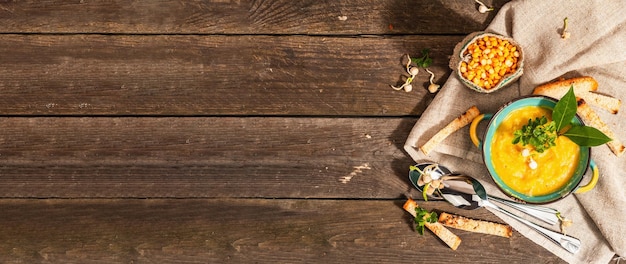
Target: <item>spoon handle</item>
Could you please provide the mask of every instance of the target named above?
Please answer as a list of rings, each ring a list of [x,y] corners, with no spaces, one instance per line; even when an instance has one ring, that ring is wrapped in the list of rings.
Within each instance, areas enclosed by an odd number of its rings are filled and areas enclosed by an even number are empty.
[[[488,206],[497,210],[509,216],[533,229],[547,238],[553,242],[559,245],[566,250],[571,253],[576,253],[580,249],[581,243],[579,239],[569,236],[550,230],[518,216],[492,203],[485,199],[484,205]]]
[[[488,196],[489,199],[506,205],[529,215],[547,223],[551,225],[554,225],[558,223],[558,219],[557,215],[558,211],[552,208],[545,207],[541,206],[523,204],[508,200],[502,199],[503,198]]]

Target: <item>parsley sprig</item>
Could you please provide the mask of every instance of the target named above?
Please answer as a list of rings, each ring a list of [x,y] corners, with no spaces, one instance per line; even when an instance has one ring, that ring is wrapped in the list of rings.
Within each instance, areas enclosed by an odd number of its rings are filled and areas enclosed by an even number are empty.
[[[541,153],[555,145],[555,141],[558,136],[566,136],[572,141],[580,146],[598,146],[613,140],[607,136],[596,128],[588,126],[574,124],[572,121],[576,114],[577,108],[576,97],[574,93],[573,86],[571,86],[567,93],[558,101],[553,110],[552,117],[552,121],[548,121],[545,116],[539,117],[533,120],[531,118],[526,126],[525,124],[521,129],[514,131],[514,138],[512,142],[514,144],[522,143],[523,146],[528,145],[532,145],[537,152]]]
[[[432,58],[429,57],[430,49],[424,49],[420,52],[422,52],[422,57],[418,58],[412,58],[411,61],[419,67],[423,68],[427,68],[431,65],[433,61]]]
[[[424,228],[427,222],[428,223],[433,223],[437,222],[438,218],[437,213],[433,212],[429,212],[426,210],[420,207],[416,207],[415,209],[416,211],[416,215],[414,220],[416,224],[415,228],[417,232],[421,235],[425,234],[424,233]]]
[[[515,131],[514,134],[513,144],[517,144],[521,142],[523,146],[528,145],[528,144],[532,145],[537,152],[542,153],[549,148],[556,145],[557,132],[556,127],[556,122],[552,121],[548,122],[548,119],[544,116],[538,117],[533,120],[529,118],[528,124],[524,125],[521,129]]]

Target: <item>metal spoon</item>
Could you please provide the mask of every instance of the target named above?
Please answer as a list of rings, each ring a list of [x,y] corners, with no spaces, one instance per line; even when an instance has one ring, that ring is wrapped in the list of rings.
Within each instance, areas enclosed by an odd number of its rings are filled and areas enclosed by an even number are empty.
[[[573,254],[580,250],[581,242],[576,238],[569,236],[550,230],[518,216],[496,205],[489,200],[483,185],[475,179],[466,175],[456,174],[450,174],[451,178],[446,181],[447,186],[441,191],[442,197],[455,206],[461,208],[466,208],[489,207],[498,211],[526,225]],[[410,180],[417,186],[417,181]]]
[[[557,210],[543,206],[524,204],[517,202],[500,198],[499,197],[487,196],[487,199],[501,203],[520,211],[551,225],[554,225],[558,223]],[[433,178],[439,178],[445,175],[452,175],[451,171],[447,168],[439,164],[436,169],[430,173]],[[412,184],[421,192],[423,192],[423,187],[417,184],[420,174],[418,171],[413,171],[409,173],[409,178]],[[478,208],[479,207],[478,203],[473,203],[469,204],[462,204],[454,205],[460,208],[469,210]],[[430,197],[437,198],[445,198],[441,196],[452,189],[449,188],[443,188],[440,192],[436,192]],[[434,163],[419,163],[421,164],[414,165],[422,171],[427,167],[436,164]],[[457,193],[452,193],[455,195],[460,195]],[[469,188],[471,188],[470,184]]]

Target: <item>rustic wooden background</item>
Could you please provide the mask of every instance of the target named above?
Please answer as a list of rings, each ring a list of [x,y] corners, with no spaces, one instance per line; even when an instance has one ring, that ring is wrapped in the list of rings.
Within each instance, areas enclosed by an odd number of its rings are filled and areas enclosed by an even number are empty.
[[[420,236],[412,230],[411,217],[400,208],[406,197],[420,197],[406,179],[411,160],[401,148],[409,132],[434,95],[427,92],[428,75],[420,74],[411,93],[393,91],[388,84],[398,84],[403,72],[402,57],[406,52],[417,56],[423,48],[430,48],[438,83],[442,83],[450,74],[447,64],[454,45],[468,33],[484,29],[496,13],[479,14],[473,0],[435,1],[390,0],[360,1],[281,0],[109,1],[83,0],[50,1],[0,1],[0,262],[5,263],[396,263],[446,262],[481,263],[561,263],[560,259],[516,233],[509,239],[456,231],[464,240],[457,251],[451,251],[430,233]],[[492,221],[501,221],[485,210],[461,211],[441,202],[419,202],[425,207]],[[484,1],[498,9],[507,1]]]

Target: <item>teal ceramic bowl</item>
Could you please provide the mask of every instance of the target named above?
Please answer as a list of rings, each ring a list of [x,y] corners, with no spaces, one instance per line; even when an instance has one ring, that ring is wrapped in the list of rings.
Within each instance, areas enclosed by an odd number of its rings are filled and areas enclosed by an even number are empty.
[[[591,152],[590,147],[580,147],[579,160],[574,174],[568,182],[557,190],[548,194],[537,196],[530,196],[516,191],[505,183],[497,173],[492,163],[491,142],[495,134],[497,129],[502,122],[512,111],[529,106],[538,106],[553,109],[557,102],[555,99],[543,96],[527,96],[515,100],[508,103],[502,107],[494,114],[485,114],[480,116],[475,119],[470,128],[470,133],[472,140],[482,151],[484,162],[491,177],[500,190],[507,195],[512,198],[530,203],[548,203],[558,200],[579,189],[585,191],[590,190],[597,181],[597,169],[594,163],[590,160]],[[482,141],[476,136],[476,129],[480,121],[489,119]],[[579,186],[587,170],[591,166],[594,171],[595,180],[593,179],[585,186]],[[578,114],[571,121],[576,124],[582,125],[583,123]]]

